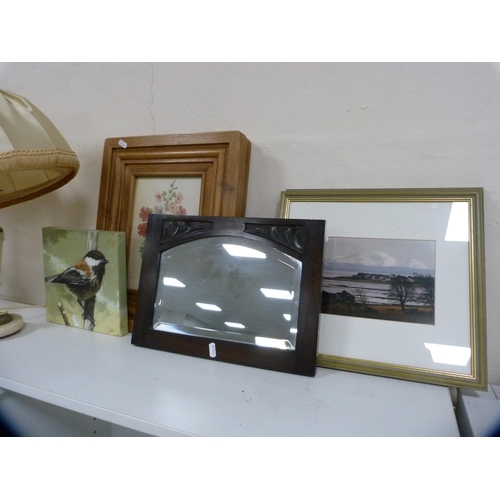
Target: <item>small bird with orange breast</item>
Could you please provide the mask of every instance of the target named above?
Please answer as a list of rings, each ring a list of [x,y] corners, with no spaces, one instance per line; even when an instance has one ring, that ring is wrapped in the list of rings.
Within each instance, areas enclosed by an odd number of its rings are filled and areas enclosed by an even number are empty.
[[[93,313],[92,315],[84,303],[93,299],[101,288],[103,279],[105,272],[105,266],[108,262],[103,253],[97,250],[91,250],[79,261],[59,274],[45,278],[45,282],[64,284],[73,295],[83,310],[83,318],[89,320],[94,324]]]

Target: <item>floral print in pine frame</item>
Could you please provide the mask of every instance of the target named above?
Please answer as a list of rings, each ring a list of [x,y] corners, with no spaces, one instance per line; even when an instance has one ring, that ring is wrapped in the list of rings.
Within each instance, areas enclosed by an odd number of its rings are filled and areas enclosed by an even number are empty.
[[[139,211],[139,217],[141,222],[137,227],[137,233],[140,237],[145,238],[147,227],[147,221],[150,214],[162,214],[183,215],[187,215],[187,210],[183,205],[184,195],[178,188],[176,185],[176,180],[173,180],[169,187],[168,192],[166,190],[158,191],[154,194],[154,201],[155,203],[152,208],[148,206],[142,206]],[[144,240],[139,249],[142,257],[145,243],[145,239]]]
[[[148,218],[149,214],[195,215],[199,214],[201,188],[202,184],[201,178],[197,177],[150,177],[137,179],[135,187],[135,198],[133,208],[131,225],[127,280],[129,289],[138,289],[139,280],[142,261],[142,253],[144,249]]]

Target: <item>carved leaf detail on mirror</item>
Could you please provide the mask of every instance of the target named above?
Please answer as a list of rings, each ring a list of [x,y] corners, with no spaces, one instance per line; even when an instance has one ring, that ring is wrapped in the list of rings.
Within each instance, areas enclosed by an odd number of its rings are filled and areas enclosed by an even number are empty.
[[[184,236],[209,231],[212,226],[212,222],[200,222],[178,221],[163,221],[162,233],[160,243],[164,242],[168,240],[171,241],[174,239],[184,237]]]
[[[288,227],[272,225],[259,225],[247,224],[246,232],[270,239],[291,249],[298,253],[302,254],[303,250],[303,246],[304,228],[301,226],[288,226]]]

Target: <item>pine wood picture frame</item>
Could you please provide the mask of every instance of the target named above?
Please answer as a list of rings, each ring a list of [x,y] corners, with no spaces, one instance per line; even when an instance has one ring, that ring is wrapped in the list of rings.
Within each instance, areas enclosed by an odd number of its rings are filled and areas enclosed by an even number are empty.
[[[102,230],[124,231],[126,235],[127,267],[129,282],[127,294],[128,302],[129,330],[132,332],[137,300],[137,286],[131,286],[130,271],[133,263],[131,259],[138,259],[137,254],[131,255],[131,246],[132,236],[138,231],[133,226],[134,215],[139,214],[141,200],[136,199],[136,188],[143,182],[158,181],[159,186],[167,182],[173,185],[176,180],[180,180],[196,182],[199,190],[199,204],[190,210],[189,215],[228,216],[245,216],[251,143],[239,130],[201,133],[107,138],[105,139],[96,228]],[[169,196],[168,189],[160,187],[156,195],[164,193],[163,199]],[[179,213],[188,214],[185,209]],[[148,217],[144,210],[144,220]],[[134,265],[140,268],[140,262]]]

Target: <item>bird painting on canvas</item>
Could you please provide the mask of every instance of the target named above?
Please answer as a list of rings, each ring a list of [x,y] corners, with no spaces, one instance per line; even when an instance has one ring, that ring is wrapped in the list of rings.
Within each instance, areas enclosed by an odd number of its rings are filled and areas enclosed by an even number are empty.
[[[82,316],[84,321],[89,321],[92,328],[95,324],[93,310],[96,296],[101,288],[103,279],[105,272],[105,267],[108,262],[103,253],[97,250],[91,250],[80,260],[60,273],[53,276],[46,277],[44,282],[51,283],[64,284],[74,297],[83,310]]]

